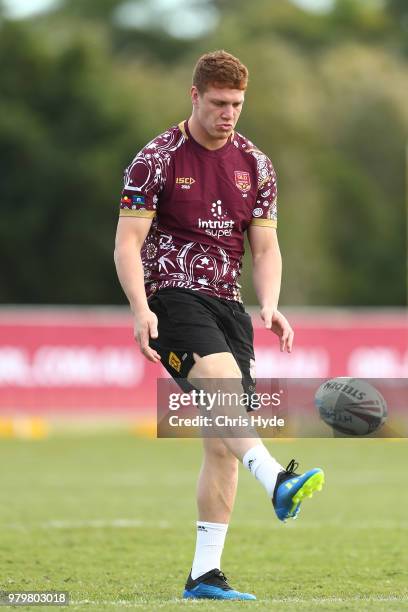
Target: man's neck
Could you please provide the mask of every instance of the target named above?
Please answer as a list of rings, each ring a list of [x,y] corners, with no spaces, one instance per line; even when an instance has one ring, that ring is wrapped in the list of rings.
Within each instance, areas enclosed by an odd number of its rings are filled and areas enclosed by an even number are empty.
[[[192,114],[188,120],[188,127],[192,137],[197,142],[202,146],[209,150],[216,150],[222,148],[226,144],[230,137],[230,135],[224,139],[214,139],[210,138],[205,130],[201,126],[199,122],[195,118]]]

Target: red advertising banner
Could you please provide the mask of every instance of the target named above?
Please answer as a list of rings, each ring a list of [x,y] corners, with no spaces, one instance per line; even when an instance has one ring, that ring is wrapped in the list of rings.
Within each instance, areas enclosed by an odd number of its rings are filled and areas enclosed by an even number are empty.
[[[280,354],[273,335],[258,326],[255,335],[257,374],[258,378],[275,377],[308,378],[319,378],[339,376],[347,376],[371,378],[408,378],[408,314],[382,311],[372,312],[364,312],[334,311],[324,310],[305,315],[299,314],[288,317],[295,331],[295,344],[292,354]]]
[[[3,309],[0,313],[0,412],[4,414],[20,411],[33,413],[68,412],[76,414],[98,412],[120,413],[152,410],[156,405],[156,378],[166,376],[164,369],[147,361],[140,353],[133,339],[131,318],[126,310],[102,309]],[[261,321],[254,315],[256,364],[257,378],[321,378],[339,376],[350,376],[370,378],[408,378],[408,319],[405,313],[389,311],[368,312],[324,311],[306,313],[293,312],[288,316],[295,330],[295,346],[291,355],[280,353],[276,335],[261,327]]]

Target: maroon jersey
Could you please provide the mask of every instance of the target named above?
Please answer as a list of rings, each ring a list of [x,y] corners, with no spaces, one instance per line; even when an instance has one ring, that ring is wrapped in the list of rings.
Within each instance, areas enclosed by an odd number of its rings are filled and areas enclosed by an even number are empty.
[[[244,233],[251,223],[276,228],[277,220],[276,202],[277,198],[276,176],[270,160],[249,141],[234,131],[225,145],[216,150],[208,150],[192,138],[186,121],[171,128],[147,144],[126,169],[119,215],[152,218],[152,225],[142,249],[146,294],[150,296],[159,289],[171,287],[198,290],[212,296],[241,301],[239,280],[244,249]]]

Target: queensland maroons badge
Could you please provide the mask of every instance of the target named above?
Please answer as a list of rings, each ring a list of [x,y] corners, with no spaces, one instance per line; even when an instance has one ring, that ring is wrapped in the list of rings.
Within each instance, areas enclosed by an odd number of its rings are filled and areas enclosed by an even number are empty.
[[[250,190],[251,186],[250,178],[250,174],[248,172],[240,171],[235,171],[234,174],[235,181],[235,185],[243,192],[246,192]]]

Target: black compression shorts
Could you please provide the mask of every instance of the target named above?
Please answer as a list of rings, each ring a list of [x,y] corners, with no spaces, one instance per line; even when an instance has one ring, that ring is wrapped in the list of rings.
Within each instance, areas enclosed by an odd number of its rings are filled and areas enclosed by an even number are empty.
[[[207,296],[200,292],[186,289],[169,288],[160,290],[149,299],[149,306],[158,318],[158,339],[150,339],[150,345],[161,355],[161,363],[184,391],[191,391],[193,387],[186,382],[189,371],[194,364],[193,352],[201,357],[220,352],[228,352],[233,355],[241,371],[243,388],[246,393],[252,394],[255,389],[254,369],[255,361],[253,342],[253,329],[251,319],[241,303],[224,299]]]

